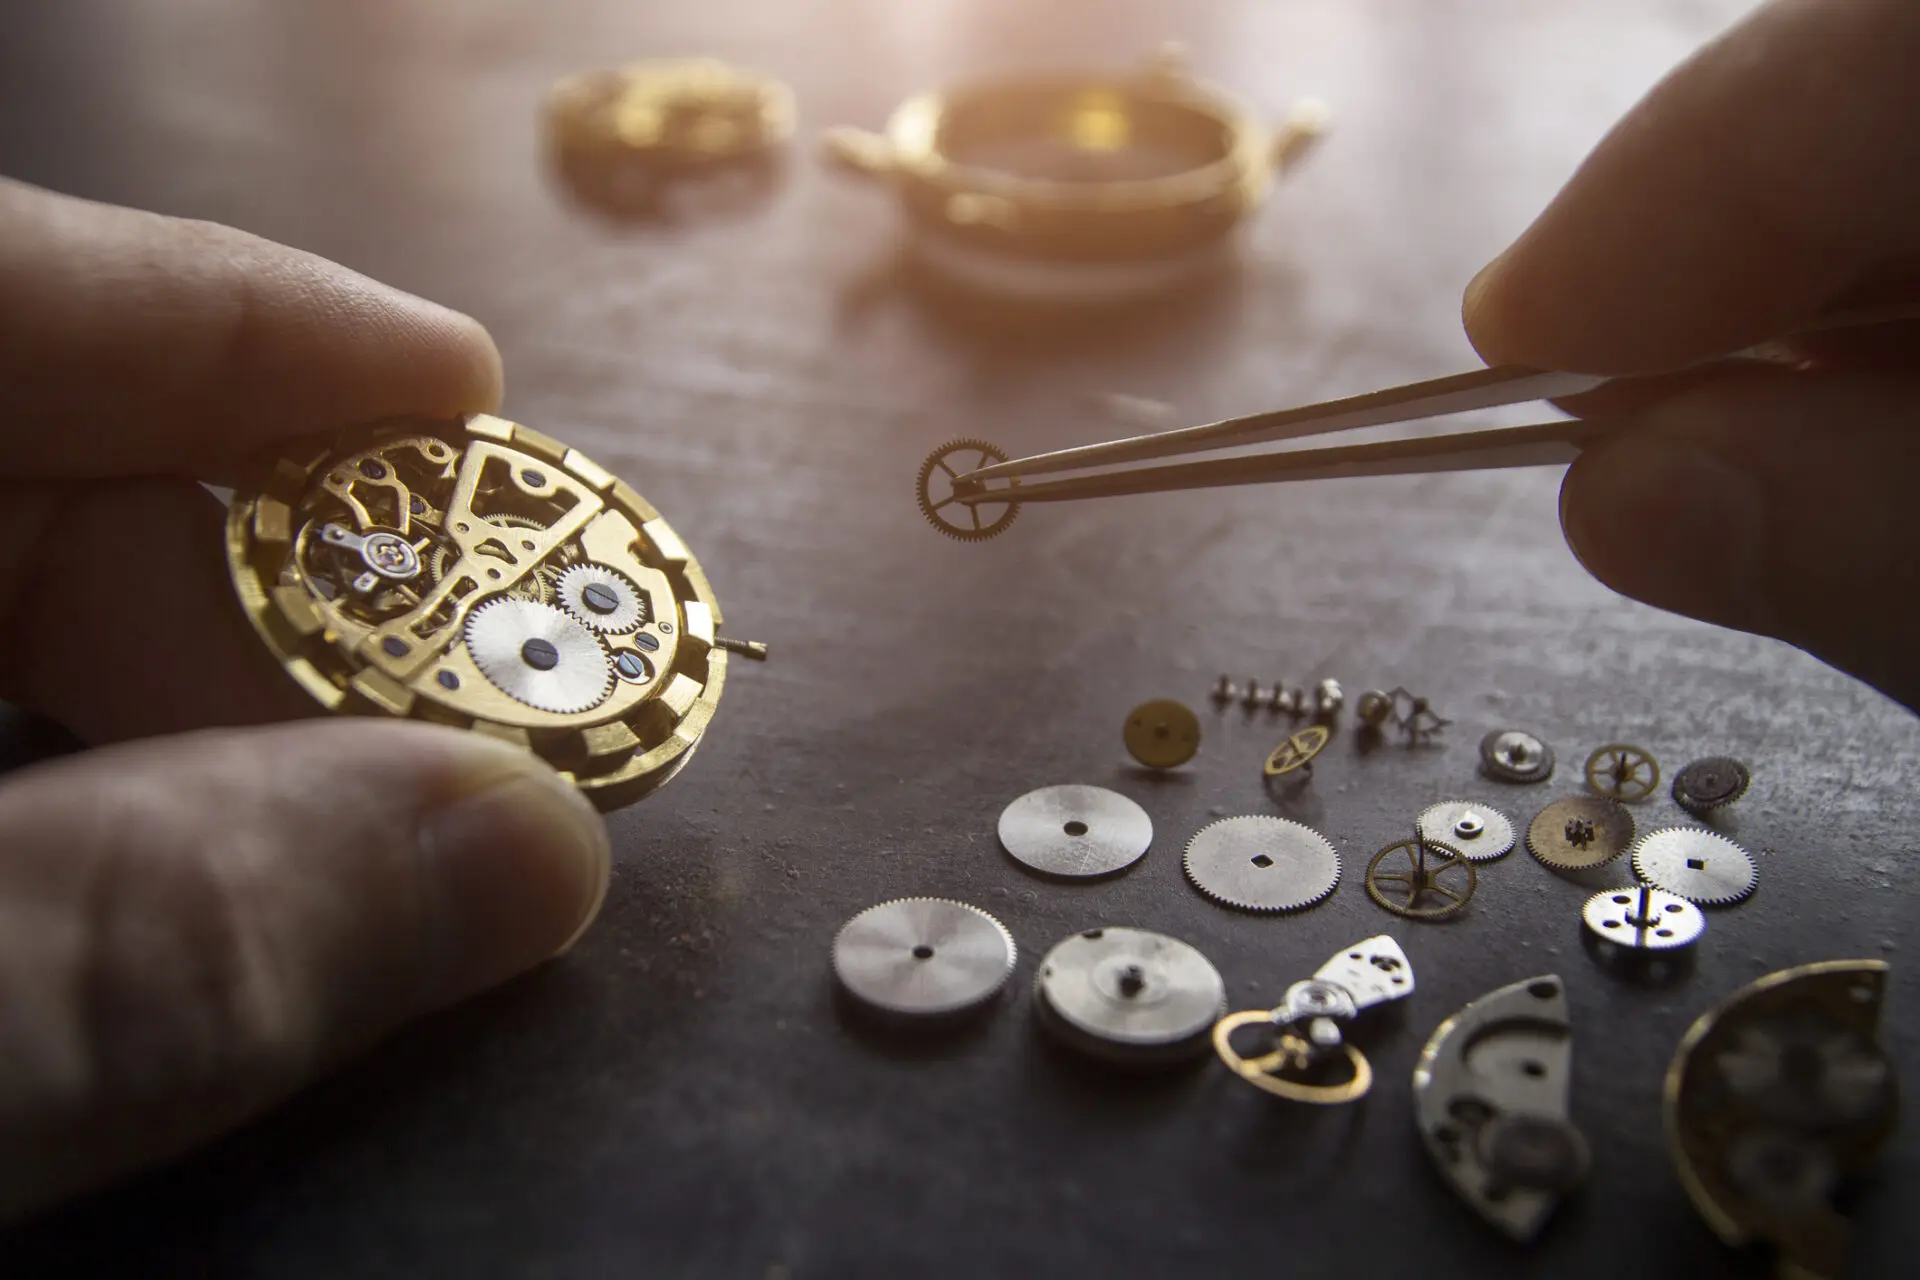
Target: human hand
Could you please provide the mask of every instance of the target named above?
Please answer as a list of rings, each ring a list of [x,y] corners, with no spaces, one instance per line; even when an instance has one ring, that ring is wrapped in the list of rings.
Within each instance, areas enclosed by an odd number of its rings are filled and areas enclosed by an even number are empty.
[[[300,716],[315,709],[251,634],[226,577],[220,505],[197,485],[280,439],[405,413],[442,416],[494,408],[501,388],[497,353],[476,323],[323,261],[225,228],[95,205],[0,181],[0,384],[8,392],[0,442],[0,696],[47,714],[96,744],[147,737],[0,779],[0,1221],[216,1136],[411,1017],[466,997],[564,950],[599,910],[610,863],[603,823],[578,793],[532,755],[455,729],[353,720],[210,730]]]
[[[1664,372],[1809,326],[1821,312],[1920,299],[1920,5],[1909,0],[1774,0],[1674,72],[1620,122],[1531,228],[1468,286],[1464,311],[1469,335],[1487,360],[1609,375]],[[1562,525],[1578,558],[1607,585],[1660,607],[1790,641],[1920,710],[1920,476],[1920,324],[1870,337],[1830,335],[1799,344],[1808,367],[1711,378],[1645,408],[1635,434],[1582,455],[1561,489]],[[1585,403],[1576,412],[1608,412],[1618,407]]]

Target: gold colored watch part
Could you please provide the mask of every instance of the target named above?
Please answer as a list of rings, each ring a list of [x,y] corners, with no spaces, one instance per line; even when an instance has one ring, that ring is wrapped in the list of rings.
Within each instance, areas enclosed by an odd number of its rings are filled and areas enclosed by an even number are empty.
[[[1589,788],[1599,795],[1627,803],[1635,803],[1652,794],[1658,787],[1660,772],[1657,761],[1646,749],[1628,744],[1615,743],[1600,747],[1589,756],[1584,767],[1584,776]]]
[[[487,414],[453,421],[412,421],[372,425],[333,440],[296,445],[232,496],[226,534],[229,567],[243,611],[290,676],[330,711],[411,718],[471,729],[530,749],[571,779],[603,810],[631,803],[670,779],[697,746],[724,686],[726,655],[714,648],[719,609],[697,560],[645,499],[578,451],[522,426]],[[500,599],[539,599],[531,588],[571,565],[592,563],[614,569],[648,598],[648,621],[627,634],[594,640],[624,677],[590,710],[569,714],[543,710],[487,679],[469,652],[466,623],[477,607]],[[525,660],[559,661],[552,645]]]
[[[1061,261],[1127,261],[1175,256],[1221,239],[1262,203],[1276,175],[1298,162],[1325,131],[1331,112],[1317,100],[1301,100],[1278,127],[1269,127],[1239,97],[1190,75],[1181,57],[1163,54],[1133,68],[1114,71],[1023,75],[973,83],[912,97],[897,108],[881,134],[846,127],[827,132],[822,150],[826,159],[844,172],[889,182],[913,223],[947,239],[1007,254]]]
[[[1417,836],[1388,845],[1377,852],[1369,862],[1364,881],[1368,896],[1380,907],[1404,918],[1428,921],[1448,919],[1462,911],[1472,899],[1477,886],[1477,873],[1473,863],[1449,845]],[[1404,855],[1409,866],[1406,871],[1388,869],[1397,855]],[[1454,871],[1453,879],[1464,883],[1458,888],[1442,881],[1442,877]]]
[[[1316,724],[1297,731],[1276,747],[1264,762],[1263,771],[1266,777],[1282,776],[1308,766],[1327,744],[1331,735],[1328,726]]]
[[[1164,769],[1176,767],[1192,759],[1200,745],[1202,734],[1199,719],[1190,708],[1175,700],[1161,699],[1143,703],[1129,712],[1123,731],[1124,744],[1134,760],[1149,768]]]
[[[1581,871],[1609,864],[1624,854],[1632,843],[1636,829],[1631,813],[1616,800],[1592,795],[1566,797],[1546,805],[1529,824],[1526,841],[1529,850],[1540,862],[1558,871]]]
[[[1743,987],[1697,1019],[1681,1039],[1663,1082],[1663,1114],[1670,1155],[1688,1196],[1714,1233],[1732,1247],[1764,1240],[1778,1248],[1780,1275],[1836,1278],[1845,1273],[1849,1223],[1823,1194],[1815,1204],[1773,1205],[1740,1190],[1731,1160],[1737,1144],[1756,1135],[1785,1135],[1789,1149],[1796,1143],[1824,1154],[1838,1180],[1862,1173],[1898,1125],[1898,1074],[1886,1060],[1878,1031],[1890,967],[1885,961],[1862,959],[1811,963],[1771,973]],[[1741,1055],[1741,1035],[1759,1029],[1823,1025],[1839,1038],[1852,1037],[1881,1055],[1885,1078],[1877,1104],[1847,1124],[1813,1123],[1801,1127],[1743,1104],[1725,1080],[1723,1063]]]
[[[1303,1069],[1311,1059],[1307,1042],[1289,1033],[1281,1035],[1278,1049],[1254,1059],[1245,1058],[1234,1049],[1230,1040],[1235,1031],[1257,1024],[1271,1026],[1271,1010],[1250,1010],[1228,1014],[1213,1026],[1212,1043],[1222,1062],[1248,1083],[1276,1097],[1314,1105],[1337,1105],[1355,1101],[1367,1094],[1373,1081],[1372,1067],[1361,1051],[1349,1043],[1341,1045],[1353,1074],[1347,1081],[1322,1086],[1288,1078],[1274,1072]]]
[[[615,151],[668,162],[713,163],[751,158],[772,150],[791,136],[796,118],[792,90],[771,77],[710,58],[677,58],[642,61],[566,77],[549,91],[545,112],[553,143],[565,149]]]

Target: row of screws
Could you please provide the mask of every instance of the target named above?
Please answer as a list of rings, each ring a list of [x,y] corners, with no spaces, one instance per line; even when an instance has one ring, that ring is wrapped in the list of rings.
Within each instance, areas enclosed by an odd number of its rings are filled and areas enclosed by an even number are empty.
[[[1297,717],[1310,712],[1320,719],[1330,719],[1339,713],[1345,702],[1344,692],[1336,680],[1324,679],[1316,683],[1311,693],[1302,688],[1288,686],[1285,681],[1275,682],[1270,690],[1265,690],[1258,680],[1248,679],[1244,689],[1226,675],[1221,675],[1213,690],[1212,698],[1220,707],[1237,700],[1249,711],[1261,709]]]

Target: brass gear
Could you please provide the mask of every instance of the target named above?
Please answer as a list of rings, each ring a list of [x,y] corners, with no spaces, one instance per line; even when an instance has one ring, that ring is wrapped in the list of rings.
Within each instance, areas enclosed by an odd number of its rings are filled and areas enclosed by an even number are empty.
[[[916,498],[923,516],[940,532],[961,541],[982,541],[997,536],[1013,523],[1020,510],[1019,502],[1009,500],[992,520],[982,524],[981,511],[1002,504],[961,505],[971,524],[954,523],[941,514],[942,509],[956,503],[952,492],[936,501],[930,492],[936,476],[944,473],[949,483],[967,472],[1008,460],[1008,455],[994,445],[972,438],[961,438],[947,442],[932,452],[923,463],[916,478]],[[946,462],[951,456],[974,454],[978,460],[962,471]],[[1005,487],[1010,490],[1017,487],[1016,479]]]
[[[1629,811],[1616,800],[1598,796],[1571,796],[1550,803],[1535,816],[1527,831],[1528,850],[1542,863],[1558,871],[1582,871],[1611,863],[1626,852],[1634,837],[1634,821]]]
[[[1364,882],[1367,893],[1375,904],[1394,914],[1414,920],[1435,921],[1451,918],[1468,906],[1478,882],[1474,864],[1449,845],[1417,836],[1390,844],[1376,853],[1368,865]],[[1464,887],[1457,889],[1440,882],[1441,877],[1458,869],[1464,873]],[[1397,854],[1404,854],[1409,865],[1407,872],[1382,869]],[[1422,906],[1422,900],[1430,897],[1438,901],[1438,905]]]
[[[1613,743],[1596,749],[1588,758],[1583,769],[1588,787],[1599,795],[1616,801],[1635,803],[1651,795],[1658,786],[1660,775],[1658,762],[1649,751],[1631,744]]]

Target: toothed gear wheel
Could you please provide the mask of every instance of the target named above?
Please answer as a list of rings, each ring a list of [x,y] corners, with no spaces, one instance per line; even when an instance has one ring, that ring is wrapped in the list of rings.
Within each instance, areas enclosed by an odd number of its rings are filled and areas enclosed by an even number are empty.
[[[940,532],[961,541],[980,541],[995,537],[1009,527],[1019,513],[1020,505],[1017,501],[971,506],[957,502],[951,490],[951,483],[962,475],[1009,459],[1008,455],[997,447],[977,439],[963,438],[948,442],[937,449],[923,462],[916,480],[917,502],[924,517]],[[941,476],[948,487],[947,495],[936,500],[931,488]],[[952,520],[941,512],[957,507]],[[998,512],[989,520],[983,520],[983,512]],[[1017,486],[1017,481],[1011,481],[1004,487],[1010,491]],[[956,457],[962,460],[958,464],[948,461]]]
[[[1191,883],[1204,895],[1224,905],[1252,912],[1280,912],[1304,910],[1326,899],[1337,888],[1341,870],[1339,857],[1326,837],[1303,824],[1271,816],[1254,815],[1221,819],[1201,829],[1189,842],[1182,864]]]
[[[465,627],[465,642],[474,662],[490,682],[519,702],[557,715],[587,711],[605,701],[614,686],[614,671],[598,638],[557,607],[505,596],[481,605],[470,614]]]
[[[909,898],[885,902],[864,910],[847,922],[835,937],[831,953],[833,972],[847,994],[874,1014],[901,1021],[950,1018],[981,1008],[1001,991],[1016,966],[1017,949],[1011,935],[997,918],[971,905],[937,898]]]
[[[1735,759],[1724,757],[1711,757],[1690,762],[1674,776],[1670,793],[1677,804],[1697,816],[1736,802],[1745,794],[1750,784],[1750,774],[1746,765]]]
[[[651,620],[647,597],[626,576],[611,568],[594,562],[587,562],[570,567],[559,576],[556,587],[561,605],[576,619],[591,629],[607,634],[624,634]]]
[[[1756,886],[1757,872],[1751,857],[1737,843],[1715,832],[1694,827],[1668,827],[1645,834],[1633,846],[1631,862],[1637,878],[1675,895],[1704,906],[1732,905],[1750,896]]]

